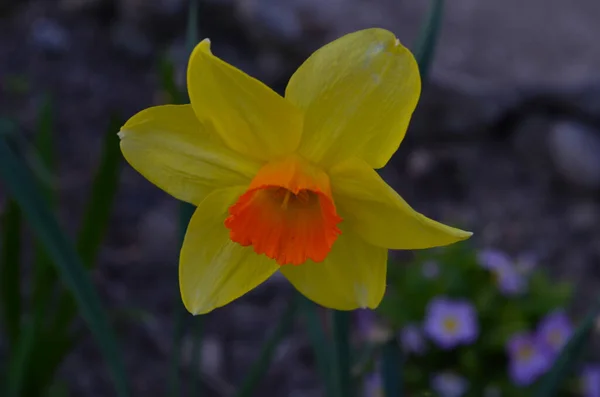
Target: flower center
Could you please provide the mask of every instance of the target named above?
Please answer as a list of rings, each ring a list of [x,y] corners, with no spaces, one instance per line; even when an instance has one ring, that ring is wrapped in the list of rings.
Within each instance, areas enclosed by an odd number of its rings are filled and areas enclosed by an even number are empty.
[[[329,178],[325,172],[297,156],[291,156],[283,160],[269,163],[260,169],[247,190],[229,210],[229,216],[225,222],[225,226],[230,229],[230,239],[244,246],[252,245],[255,253],[267,255],[281,265],[289,264],[298,265],[309,259],[318,263],[325,259],[337,237],[341,232],[336,225],[342,220],[337,214],[336,209],[331,193]]]
[[[451,317],[448,317],[444,319],[443,324],[444,329],[450,334],[454,334],[457,332],[458,328],[458,322],[455,318]]]
[[[526,345],[519,349],[517,355],[519,361],[529,361],[532,357],[534,353],[534,350],[532,346]]]

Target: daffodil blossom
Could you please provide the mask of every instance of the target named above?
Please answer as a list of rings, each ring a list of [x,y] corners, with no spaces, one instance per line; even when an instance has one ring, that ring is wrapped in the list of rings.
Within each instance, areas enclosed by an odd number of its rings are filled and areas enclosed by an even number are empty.
[[[387,249],[417,249],[446,245],[468,238],[472,234],[436,222],[414,211],[374,170],[384,166],[401,143],[420,94],[420,78],[414,57],[389,31],[373,28],[349,34],[324,46],[309,57],[292,76],[283,98],[262,83],[211,54],[209,39],[199,43],[191,54],[187,72],[187,84],[191,104],[158,106],[143,110],[128,120],[119,133],[122,151],[129,164],[150,181],[173,196],[197,206],[186,233],[179,260],[180,290],[185,307],[193,314],[207,313],[245,294],[279,271],[306,297],[324,306],[341,310],[378,306],[385,292]]]

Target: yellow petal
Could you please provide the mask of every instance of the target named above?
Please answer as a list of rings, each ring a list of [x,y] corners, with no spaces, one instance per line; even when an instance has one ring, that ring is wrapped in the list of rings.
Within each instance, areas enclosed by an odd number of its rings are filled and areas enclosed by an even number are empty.
[[[402,46],[391,32],[381,29],[368,29],[346,35],[316,51],[293,75],[286,89],[285,97],[305,111],[304,132],[299,151],[304,156],[326,167],[351,156],[362,158],[374,168],[383,167],[400,145],[420,94],[420,78],[416,62],[409,50]]]
[[[224,305],[241,296],[261,284],[279,268],[276,262],[263,255],[256,255],[251,247],[244,247],[229,240],[229,230],[223,225],[229,208],[240,195],[244,193],[245,186],[214,191],[198,206],[189,224],[180,255],[179,273],[180,289],[185,308],[193,314],[204,314]]]
[[[344,226],[344,221],[341,228],[342,233],[335,242],[330,253],[323,262],[316,263],[309,260],[301,265],[286,265],[281,267],[281,272],[292,283],[296,289],[309,299],[323,306],[339,310],[351,310],[359,308],[376,308],[382,300],[385,291],[387,263],[387,249],[376,247],[366,242],[355,233]]]
[[[350,159],[333,167],[329,172],[334,200],[340,212],[355,232],[371,244],[392,249],[419,249],[447,245],[470,237],[472,233],[453,228],[434,221],[415,211],[364,161],[357,159]]]
[[[226,147],[213,138],[198,121],[190,105],[166,105],[146,109],[133,116],[121,129],[119,135],[121,139],[121,149],[126,160],[139,172],[151,182],[178,199],[198,205],[206,195],[216,188],[244,185],[248,184],[260,167],[258,162],[247,159]]]
[[[269,160],[293,152],[298,146],[302,130],[302,113],[290,103],[262,83],[216,57],[210,52],[210,41],[206,39],[197,45],[190,58],[187,74],[188,90],[192,105],[199,120],[213,125],[217,133],[225,144],[232,149],[249,157],[262,160]]]

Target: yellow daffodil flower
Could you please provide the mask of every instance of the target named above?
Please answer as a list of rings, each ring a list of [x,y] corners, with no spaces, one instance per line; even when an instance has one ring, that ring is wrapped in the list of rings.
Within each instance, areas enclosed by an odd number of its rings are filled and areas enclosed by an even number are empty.
[[[420,94],[420,77],[414,57],[390,32],[380,29],[368,29],[346,35],[317,50],[292,76],[282,97],[260,82],[211,54],[209,39],[199,43],[191,54],[187,72],[187,84],[191,104],[158,106],[143,110],[131,118],[120,130],[121,148],[127,161],[148,180],[175,197],[198,206],[187,229],[180,256],[179,273],[182,300],[192,314],[207,313],[245,294],[279,271],[306,297],[324,306],[341,310],[378,306],[385,292],[387,249],[417,249],[446,245],[468,238],[472,234],[436,222],[414,211],[374,170],[384,166],[401,143]]]

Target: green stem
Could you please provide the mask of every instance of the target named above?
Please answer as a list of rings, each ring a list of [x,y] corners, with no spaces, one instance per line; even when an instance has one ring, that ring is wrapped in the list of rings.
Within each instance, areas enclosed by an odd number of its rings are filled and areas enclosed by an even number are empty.
[[[350,334],[351,312],[332,310],[332,323],[335,349],[334,352],[336,384],[338,397],[351,397],[353,394],[351,384],[350,361],[350,344],[349,342]]]
[[[385,344],[382,351],[381,373],[386,397],[401,397],[403,393],[401,384],[402,362],[400,349],[396,340],[392,339]]]

